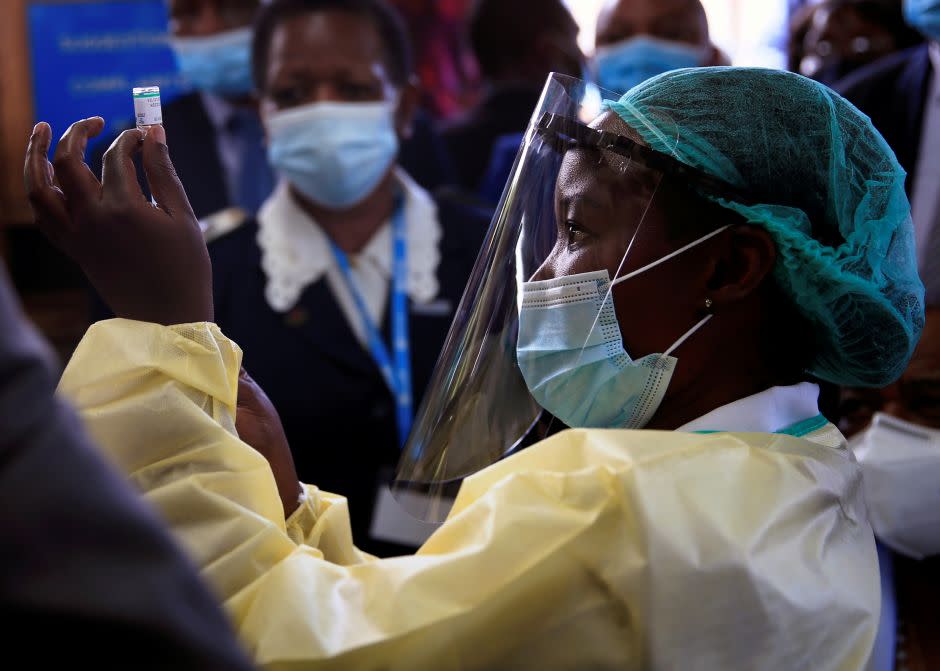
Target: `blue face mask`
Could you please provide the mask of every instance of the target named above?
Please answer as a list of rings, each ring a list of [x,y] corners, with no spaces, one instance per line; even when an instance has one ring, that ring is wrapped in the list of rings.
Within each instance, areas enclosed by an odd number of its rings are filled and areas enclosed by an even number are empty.
[[[374,191],[395,160],[399,145],[394,123],[395,102],[384,101],[371,103],[313,103],[273,114],[265,120],[268,138],[268,155],[272,166],[303,194],[320,205],[336,210],[347,209],[363,200]]]
[[[904,0],[903,6],[905,18],[910,25],[932,40],[940,42],[940,0]]]
[[[171,38],[170,42],[179,70],[194,87],[201,91],[221,96],[235,96],[244,95],[252,91],[251,66],[251,45],[252,33],[250,27],[231,31],[208,37]]]
[[[647,36],[636,36],[613,45],[597,48],[594,58],[594,66],[599,86],[615,92],[623,93],[652,77],[674,69],[702,66],[707,56],[707,49],[678,42],[669,41]]]
[[[659,260],[611,282],[607,270],[560,277],[550,280],[523,283],[517,346],[518,363],[530,392],[540,405],[569,427],[638,429],[646,426],[660,406],[677,363],[671,353],[709,321],[711,314],[705,317],[662,354],[651,354],[634,361],[625,350],[610,291],[613,285],[623,282],[675,257],[721,232],[723,227]]]

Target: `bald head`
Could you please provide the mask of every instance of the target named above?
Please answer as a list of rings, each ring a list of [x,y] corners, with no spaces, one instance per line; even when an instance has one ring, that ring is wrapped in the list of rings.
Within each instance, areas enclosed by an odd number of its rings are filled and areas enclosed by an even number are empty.
[[[598,17],[596,37],[597,46],[608,46],[639,35],[645,35],[687,44],[704,47],[710,45],[707,18],[700,0],[608,0]]]

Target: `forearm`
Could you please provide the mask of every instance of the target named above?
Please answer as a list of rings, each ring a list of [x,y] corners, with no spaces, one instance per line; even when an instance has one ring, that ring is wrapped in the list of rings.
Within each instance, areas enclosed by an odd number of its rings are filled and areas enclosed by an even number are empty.
[[[93,326],[78,347],[61,380],[60,390],[74,401],[93,437],[112,461],[121,469],[155,506],[225,600],[295,548],[286,534],[283,510],[267,460],[236,437],[233,425],[241,351],[211,324],[197,324],[168,327],[124,320],[114,320]],[[231,554],[250,546],[263,546],[262,560],[242,564],[230,561]]]

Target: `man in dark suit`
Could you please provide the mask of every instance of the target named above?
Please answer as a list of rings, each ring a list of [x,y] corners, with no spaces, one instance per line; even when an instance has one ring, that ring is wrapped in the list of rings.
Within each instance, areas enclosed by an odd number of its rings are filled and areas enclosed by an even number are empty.
[[[400,166],[400,142],[407,134],[419,95],[412,81],[409,43],[397,15],[381,0],[275,0],[263,10],[256,25],[253,66],[274,163],[284,178],[253,220],[211,244],[216,323],[245,351],[244,366],[271,398],[282,419],[300,479],[347,496],[356,540],[364,550],[385,556],[412,550],[431,531],[403,515],[383,487],[400,457],[403,438],[428,382],[469,276],[489,217],[457,203],[433,198]],[[399,353],[408,362],[401,371]]]
[[[218,604],[152,511],[104,460],[69,407],[54,396],[58,375],[50,361],[50,351],[23,318],[0,266],[0,399],[0,603],[0,625],[4,633],[4,654],[10,664],[42,668],[247,670],[251,668]]]
[[[835,88],[870,117],[875,125],[895,152],[899,161],[908,173],[906,187],[911,204],[918,254],[918,266],[925,284],[927,305],[940,305],[940,266],[936,261],[940,253],[940,153],[940,30],[940,4],[905,1],[905,14],[909,22],[929,38],[928,43],[884,58],[869,66],[859,70],[837,84]]]
[[[442,134],[457,168],[459,183],[465,190],[475,193],[480,189],[496,140],[502,136],[524,131],[535,108],[548,74],[552,71],[582,78],[585,61],[577,41],[579,27],[561,0],[477,0],[472,7],[468,21],[471,45],[484,79],[485,90],[483,99],[465,115],[450,123],[442,129]]]

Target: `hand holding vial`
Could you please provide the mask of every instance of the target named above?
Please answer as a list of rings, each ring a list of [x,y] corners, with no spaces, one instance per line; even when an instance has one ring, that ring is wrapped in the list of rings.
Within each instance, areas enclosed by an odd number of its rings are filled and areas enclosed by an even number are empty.
[[[118,317],[166,324],[211,321],[213,317],[210,262],[199,225],[170,159],[163,127],[148,123],[149,130],[130,129],[120,135],[105,154],[101,183],[83,161],[88,139],[97,136],[104,128],[104,119],[95,117],[73,123],[59,142],[52,163],[48,159],[52,129],[45,122],[37,124],[30,139],[25,162],[25,184],[37,224],[49,240],[79,264],[105,301]],[[139,185],[133,159],[140,152],[147,180],[158,206],[148,203]]]

